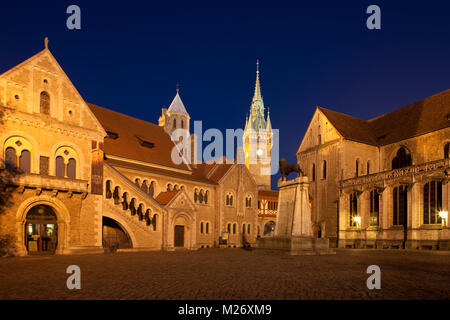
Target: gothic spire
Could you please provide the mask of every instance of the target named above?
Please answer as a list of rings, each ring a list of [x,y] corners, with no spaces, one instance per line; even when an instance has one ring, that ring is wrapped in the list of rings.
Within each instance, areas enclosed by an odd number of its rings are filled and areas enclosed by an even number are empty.
[[[252,102],[261,101],[259,102],[263,103],[263,99],[262,98],[260,85],[259,74],[259,58],[257,61],[256,82],[255,85],[255,90],[253,100]]]

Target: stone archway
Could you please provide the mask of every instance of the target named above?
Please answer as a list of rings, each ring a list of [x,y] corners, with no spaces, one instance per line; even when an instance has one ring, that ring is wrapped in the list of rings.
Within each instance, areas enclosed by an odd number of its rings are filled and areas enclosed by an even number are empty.
[[[275,222],[273,221],[269,221],[265,223],[264,228],[264,234],[262,234],[266,237],[270,237],[274,235],[275,229]]]
[[[28,222],[27,217],[28,213],[35,207],[43,206],[51,208],[56,218],[52,221],[57,221],[57,228],[55,241],[56,245],[53,251],[57,254],[62,254],[68,246],[68,231],[70,223],[70,216],[69,212],[63,203],[63,202],[54,197],[44,195],[29,198],[20,204],[16,214],[17,246],[20,255],[24,255],[28,254],[27,242],[28,240],[26,236],[28,231],[26,230]],[[48,219],[47,222],[51,222]]]
[[[133,248],[133,244],[131,239],[128,233],[124,227],[117,221],[109,217],[103,216],[102,221],[102,244],[104,248],[127,249]]]
[[[174,216],[170,228],[171,235],[170,240],[171,247],[176,248],[195,249],[196,245],[195,240],[196,242],[194,223],[193,224],[194,219],[185,213],[179,213]]]

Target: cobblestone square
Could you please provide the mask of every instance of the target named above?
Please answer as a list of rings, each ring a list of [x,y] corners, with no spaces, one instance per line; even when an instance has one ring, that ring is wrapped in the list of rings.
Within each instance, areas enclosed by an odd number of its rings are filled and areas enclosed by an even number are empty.
[[[450,299],[450,252],[381,250],[337,250],[337,254],[320,256],[291,256],[278,252],[258,250],[247,251],[240,249],[206,249],[195,251],[153,252],[121,252],[113,254],[54,256],[34,256],[0,259],[0,299],[403,299]],[[66,268],[70,265],[78,265],[81,269],[81,290],[69,290],[66,286],[67,277]],[[381,290],[368,290],[365,282],[369,276],[366,272],[367,267],[374,264],[381,268]]]

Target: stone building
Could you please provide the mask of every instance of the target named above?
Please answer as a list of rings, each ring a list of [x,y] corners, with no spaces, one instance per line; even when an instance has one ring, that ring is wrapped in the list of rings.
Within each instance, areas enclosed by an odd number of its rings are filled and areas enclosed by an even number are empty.
[[[163,109],[158,125],[85,102],[47,47],[42,51],[15,67],[0,75],[0,173],[2,177],[2,199],[8,203],[0,211],[0,235],[13,235],[20,254],[43,253],[67,254],[81,252],[97,252],[107,248],[142,250],[172,250],[177,247],[192,249],[212,247],[222,244],[231,247],[238,247],[245,243],[254,244],[259,230],[258,203],[259,176],[254,176],[245,164],[203,163],[192,165],[187,162],[176,164],[170,159],[174,143],[169,135],[177,128],[189,129],[190,117],[181,99],[178,91],[169,108]]]
[[[310,179],[310,193],[312,197],[312,218],[315,235],[319,237],[327,237],[340,247],[412,248],[449,248],[450,238],[447,214],[449,205],[448,188],[450,128],[450,89],[428,98],[367,121],[320,107],[317,108],[297,152],[298,162]]]

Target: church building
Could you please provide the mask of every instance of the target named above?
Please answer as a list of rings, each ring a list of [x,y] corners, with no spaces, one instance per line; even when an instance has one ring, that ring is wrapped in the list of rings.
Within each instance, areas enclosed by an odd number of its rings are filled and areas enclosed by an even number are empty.
[[[310,194],[312,198],[312,218],[315,236],[329,238],[331,242],[340,247],[365,248],[450,249],[450,230],[448,226],[450,161],[449,157],[450,141],[450,89],[430,97],[367,121],[320,107],[316,109],[312,119],[297,151],[298,162],[310,181]]]

